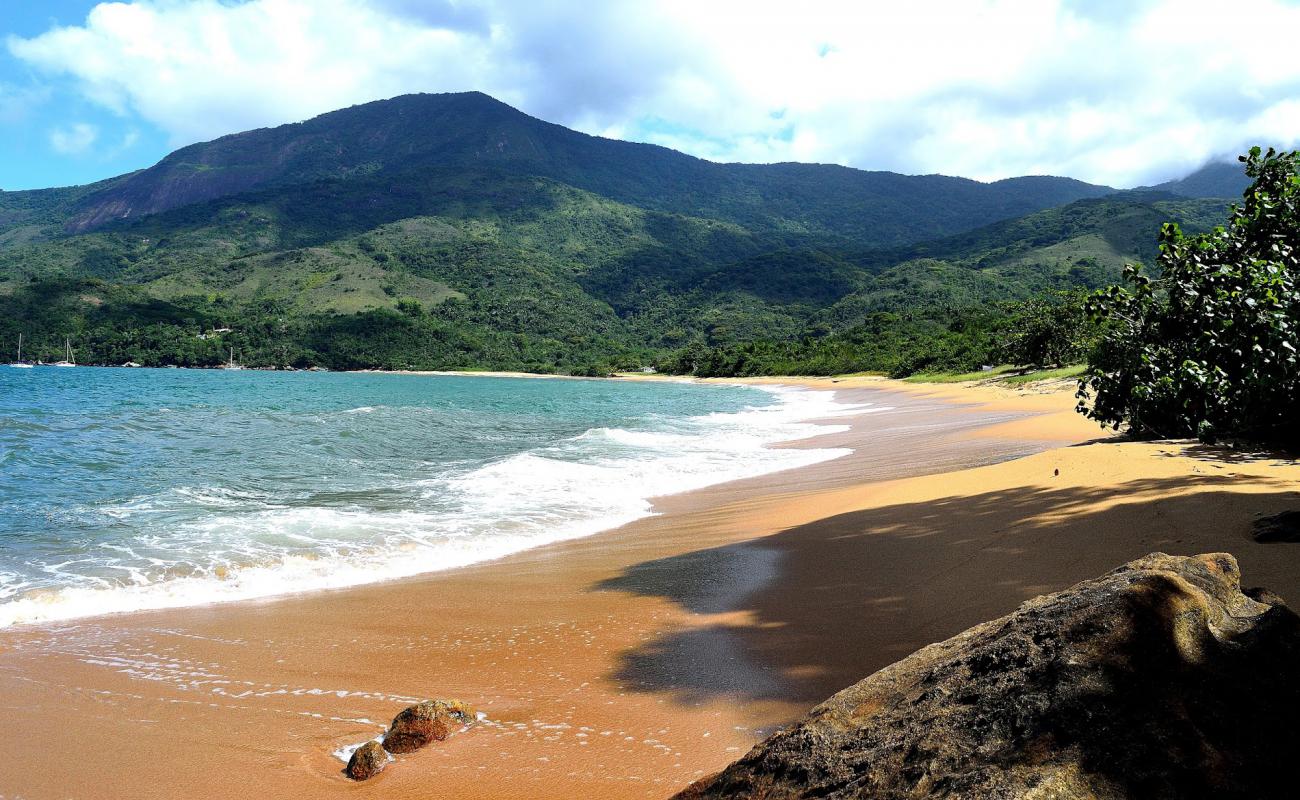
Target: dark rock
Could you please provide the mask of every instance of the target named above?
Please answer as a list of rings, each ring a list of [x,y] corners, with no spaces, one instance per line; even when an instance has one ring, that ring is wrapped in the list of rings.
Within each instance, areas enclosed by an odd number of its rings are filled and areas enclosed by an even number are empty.
[[[383,748],[392,753],[406,753],[414,751],[433,741],[444,741],[452,731],[475,720],[475,713],[470,707],[456,700],[432,700],[408,707],[395,717],[383,741]]]
[[[1009,615],[930,646],[844,690],[811,711],[803,722],[770,738],[721,773],[691,785],[678,798],[1070,798],[1267,798],[1295,796],[1294,755],[1300,748],[1300,619],[1273,595],[1257,590],[1254,600],[1241,592],[1237,562],[1227,553],[1182,558],[1155,553],[1059,593],[1032,599]]]
[[[363,745],[354,752],[345,770],[348,777],[360,781],[366,780],[376,775],[384,769],[388,761],[388,755],[378,741],[370,741]]]

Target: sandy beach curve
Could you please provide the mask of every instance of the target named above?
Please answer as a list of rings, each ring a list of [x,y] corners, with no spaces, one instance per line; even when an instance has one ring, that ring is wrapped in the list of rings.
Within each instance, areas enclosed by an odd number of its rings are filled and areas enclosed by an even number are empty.
[[[787,381],[892,409],[848,419],[849,430],[784,446],[853,448],[846,458],[658,499],[655,516],[589,538],[550,545],[492,562],[395,582],[282,598],[95,618],[0,630],[0,708],[12,738],[0,776],[0,797],[423,797],[450,789],[464,797],[663,797],[736,758],[764,735],[844,686],[924,645],[1147,552],[1233,551],[1247,576],[1286,597],[1300,596],[1300,557],[1293,542],[1256,540],[1257,521],[1300,505],[1300,467],[1286,460],[1221,451],[1182,442],[1114,442],[1074,413],[1069,386],[1027,390],[915,385],[850,378]],[[458,697],[485,712],[485,720],[447,741],[404,757],[365,785],[347,780],[335,751],[373,737],[405,704],[428,697]]]

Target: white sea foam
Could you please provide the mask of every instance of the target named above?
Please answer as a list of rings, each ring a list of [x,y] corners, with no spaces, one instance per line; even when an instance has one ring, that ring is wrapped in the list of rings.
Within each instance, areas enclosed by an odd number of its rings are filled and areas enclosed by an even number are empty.
[[[351,760],[352,756],[358,749],[372,741],[381,742],[384,737],[382,732],[380,734],[363,742],[346,745],[335,750],[331,753],[334,757],[346,764]],[[386,754],[389,762],[394,760],[391,754]]]
[[[464,473],[432,478],[408,489],[417,500],[403,507],[383,511],[346,503],[302,506],[279,503],[265,493],[186,487],[173,490],[173,497],[206,509],[199,522],[189,522],[170,539],[150,540],[147,558],[121,553],[100,565],[98,575],[66,573],[73,585],[35,589],[0,584],[0,625],[61,620],[102,614],[194,605],[352,586],[466,566],[553,542],[588,536],[651,515],[653,498],[825,461],[850,452],[841,448],[769,448],[770,444],[844,430],[845,426],[810,422],[888,409],[837,403],[831,393],[771,387],[776,403],[735,412],[662,420],[657,430],[593,429],[565,441],[511,456]],[[167,512],[158,498],[137,498],[105,514],[114,519]],[[62,575],[71,562],[46,567]]]

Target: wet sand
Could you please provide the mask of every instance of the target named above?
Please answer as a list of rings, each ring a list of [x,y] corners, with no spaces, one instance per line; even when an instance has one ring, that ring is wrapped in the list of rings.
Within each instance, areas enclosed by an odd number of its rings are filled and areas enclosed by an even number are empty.
[[[1010,610],[1022,600],[1098,573],[1142,553],[1230,550],[1239,556],[1248,581],[1300,598],[1300,559],[1292,542],[1255,543],[1249,533],[1258,516],[1300,506],[1300,470],[1292,462],[1235,458],[1184,444],[1091,443],[1100,431],[1073,415],[1069,392],[1012,392],[983,388],[900,386],[871,379],[807,382],[888,409],[851,418],[851,430],[786,446],[853,446],[853,456],[659,500],[660,515],[594,537],[553,545],[465,569],[342,591],[0,630],[0,718],[11,733],[0,769],[0,797],[425,797],[448,791],[467,797],[662,797],[737,757],[763,735],[832,693],[918,647]],[[362,785],[349,782],[331,751],[370,738],[405,704],[428,697],[456,697],[476,705],[489,719],[450,740],[398,759],[383,775]]]

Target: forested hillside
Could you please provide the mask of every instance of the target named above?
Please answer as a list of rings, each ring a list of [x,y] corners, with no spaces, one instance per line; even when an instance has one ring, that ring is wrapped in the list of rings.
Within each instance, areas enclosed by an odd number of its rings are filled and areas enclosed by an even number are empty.
[[[216,364],[231,351],[249,365],[348,368],[500,368],[587,373],[646,365],[689,370],[702,353],[749,347],[789,353],[833,349],[860,368],[906,368],[909,350],[967,334],[992,304],[1049,291],[1111,283],[1127,260],[1152,259],[1160,223],[1173,219],[1193,230],[1206,229],[1223,218],[1227,202],[1158,192],[1118,192],[1062,178],[1020,178],[989,184],[940,176],[914,177],[821,165],[731,165],[703,161],[667,149],[586,136],[524,115],[482,94],[407,96],[330,113],[304,123],[231,136],[181,149],[151,168],[86,187],[0,194],[0,335],[6,348],[23,332],[33,357],[51,358],[71,336],[82,363]]]

